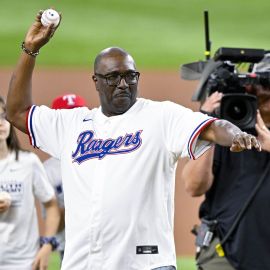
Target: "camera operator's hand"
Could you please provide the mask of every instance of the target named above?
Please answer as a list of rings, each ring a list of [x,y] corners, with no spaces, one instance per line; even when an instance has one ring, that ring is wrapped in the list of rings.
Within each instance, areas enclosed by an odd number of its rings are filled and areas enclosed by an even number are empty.
[[[203,111],[211,114],[212,113],[214,112],[216,108],[220,107],[220,103],[223,96],[223,94],[217,91],[213,93],[208,97],[207,97],[204,103],[202,104],[201,109]]]
[[[240,152],[246,149],[250,149],[254,148],[259,151],[261,151],[261,145],[260,143],[255,136],[252,135],[245,132],[238,132],[234,137],[232,141],[232,146],[231,144],[230,150],[233,152]]]
[[[258,109],[257,114],[257,122],[255,126],[256,130],[258,134],[258,139],[260,142],[262,146],[262,149],[266,151],[270,151],[270,132],[268,128],[266,126],[263,120],[259,111]]]

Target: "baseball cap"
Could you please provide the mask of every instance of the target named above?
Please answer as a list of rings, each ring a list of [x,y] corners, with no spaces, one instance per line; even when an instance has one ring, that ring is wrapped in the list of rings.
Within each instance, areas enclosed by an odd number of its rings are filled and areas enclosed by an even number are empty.
[[[59,96],[55,98],[52,102],[51,108],[54,109],[70,109],[78,107],[82,107],[86,106],[86,102],[85,101],[81,96],[74,94],[64,94],[66,95]]]

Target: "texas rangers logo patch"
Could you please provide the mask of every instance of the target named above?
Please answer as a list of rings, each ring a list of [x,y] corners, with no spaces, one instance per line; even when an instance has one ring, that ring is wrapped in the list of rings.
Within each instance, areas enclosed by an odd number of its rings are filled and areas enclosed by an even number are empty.
[[[78,137],[77,142],[77,146],[76,150],[72,154],[73,162],[77,162],[79,164],[87,160],[95,158],[102,159],[106,156],[109,155],[126,154],[132,152],[136,150],[141,146],[142,142],[141,134],[143,130],[140,130],[134,133],[127,134],[123,136],[120,136],[116,138],[109,138],[104,140],[102,139],[94,138],[94,131],[88,130],[81,133]]]

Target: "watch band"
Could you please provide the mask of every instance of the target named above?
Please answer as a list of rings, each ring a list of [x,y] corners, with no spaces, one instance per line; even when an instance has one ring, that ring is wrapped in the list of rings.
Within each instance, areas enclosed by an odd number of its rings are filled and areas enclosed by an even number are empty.
[[[40,239],[40,247],[41,247],[45,244],[50,244],[52,246],[52,250],[55,250],[59,245],[58,241],[57,241],[56,237],[52,236],[54,237],[45,237],[41,236]]]

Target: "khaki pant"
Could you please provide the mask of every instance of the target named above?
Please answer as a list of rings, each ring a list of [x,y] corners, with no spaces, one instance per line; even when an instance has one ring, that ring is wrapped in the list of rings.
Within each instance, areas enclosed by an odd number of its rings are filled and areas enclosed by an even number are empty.
[[[220,242],[218,238],[216,237],[215,237],[210,244],[210,246],[201,248],[201,250],[198,254],[196,259],[197,267],[198,270],[236,270],[231,265],[226,258],[227,257],[219,257],[215,249],[215,246]]]

